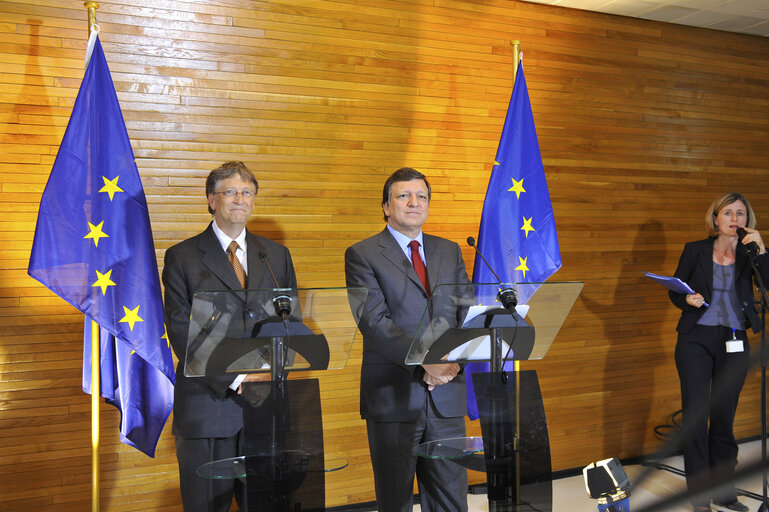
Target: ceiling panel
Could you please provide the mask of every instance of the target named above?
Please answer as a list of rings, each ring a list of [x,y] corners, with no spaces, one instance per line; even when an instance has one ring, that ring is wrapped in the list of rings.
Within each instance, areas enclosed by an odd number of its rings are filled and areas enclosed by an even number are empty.
[[[769,37],[769,0],[525,0],[535,3],[587,10],[612,14],[733,32]]]

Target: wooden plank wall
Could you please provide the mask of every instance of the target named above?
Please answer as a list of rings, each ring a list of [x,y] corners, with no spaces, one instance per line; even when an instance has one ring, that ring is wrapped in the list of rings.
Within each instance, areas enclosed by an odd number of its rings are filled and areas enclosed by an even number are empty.
[[[651,431],[680,406],[673,355],[676,313],[660,288],[642,278],[641,271],[673,272],[684,241],[703,238],[703,214],[713,197],[731,188],[747,192],[764,226],[769,225],[769,98],[769,39],[759,38],[505,0],[179,0],[174,2],[103,0],[97,12],[103,42],[147,194],[160,263],[167,247],[202,230],[209,221],[203,194],[206,173],[227,159],[242,159],[257,173],[261,187],[251,228],[290,247],[302,287],[343,286],[343,252],[348,245],[381,230],[380,190],[385,177],[403,164],[428,173],[435,192],[426,231],[459,241],[477,233],[482,202],[512,86],[511,39],[522,40],[527,80],[560,237],[563,265],[557,279],[585,281],[584,291],[545,360],[523,365],[538,370],[547,407],[554,469],[576,468],[605,457],[650,454],[659,444]],[[0,347],[0,510],[86,511],[90,498],[89,398],[80,391],[82,317],[25,274],[38,205],[83,74],[86,16],[81,0],[0,0]],[[102,511],[180,511],[173,441],[168,424],[153,460],[118,442],[116,410],[102,406]],[[329,507],[373,500],[373,490],[363,424],[358,417],[359,344],[347,369],[322,376],[327,444],[350,458],[348,469],[328,475]],[[740,437],[759,434],[758,374],[752,371],[744,392],[736,423]],[[473,252],[465,247],[466,262],[472,268]]]

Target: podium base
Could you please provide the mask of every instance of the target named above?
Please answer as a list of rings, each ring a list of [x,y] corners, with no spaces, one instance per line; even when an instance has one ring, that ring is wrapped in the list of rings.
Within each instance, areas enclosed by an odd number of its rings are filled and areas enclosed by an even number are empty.
[[[547,425],[536,370],[515,372],[473,373],[473,380],[479,411],[483,440],[485,468],[487,476],[489,511],[552,511],[552,472]]]
[[[321,406],[318,379],[305,379],[280,382],[244,383],[243,392],[245,404],[243,405],[247,499],[247,512],[276,512],[325,511],[325,472]]]

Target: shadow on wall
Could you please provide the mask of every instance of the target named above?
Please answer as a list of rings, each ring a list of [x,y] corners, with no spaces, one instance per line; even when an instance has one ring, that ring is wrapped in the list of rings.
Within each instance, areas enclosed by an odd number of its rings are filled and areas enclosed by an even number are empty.
[[[660,355],[662,350],[661,344],[673,334],[661,332],[659,313],[657,309],[644,305],[638,291],[645,283],[646,279],[642,273],[642,265],[652,265],[652,262],[638,262],[640,255],[649,254],[649,246],[665,247],[664,230],[660,221],[648,220],[638,226],[633,246],[621,252],[622,262],[613,296],[608,296],[606,301],[596,301],[586,294],[581,298],[586,307],[596,316],[596,324],[603,326],[603,336],[609,345],[605,355],[603,414],[602,423],[611,435],[604,436],[603,457],[623,458],[640,455],[643,448],[646,428],[651,419],[652,400],[638,391],[645,390],[650,396],[654,390],[646,388],[650,382],[649,367],[665,364]],[[645,340],[642,346],[628,344],[627,340],[640,339]],[[637,370],[639,360],[644,360],[644,372]],[[654,256],[660,261],[664,259],[664,254]],[[624,417],[624,422],[615,419]]]

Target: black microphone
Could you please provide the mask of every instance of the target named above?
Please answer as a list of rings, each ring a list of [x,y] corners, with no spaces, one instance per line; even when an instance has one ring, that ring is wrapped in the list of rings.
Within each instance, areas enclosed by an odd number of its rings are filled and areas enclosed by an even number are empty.
[[[286,294],[281,294],[274,297],[272,302],[277,316],[280,316],[284,321],[291,314],[291,297]],[[276,288],[281,288],[271,267],[269,260],[264,252],[260,251],[258,257],[264,261],[273,280]]]
[[[502,304],[504,308],[515,314],[515,308],[517,305],[517,295],[515,290],[511,288],[504,288],[498,294],[497,298]],[[500,284],[502,284],[502,280],[494,270],[479,250],[475,244],[475,240],[471,235],[467,239],[467,244],[474,248],[476,252],[481,258]]]
[[[760,251],[758,244],[755,242],[750,242],[747,244],[743,244],[749,254],[753,256],[757,256]],[[748,234],[746,230],[742,227],[738,227],[736,230],[738,237],[739,241],[742,242],[743,238]]]

